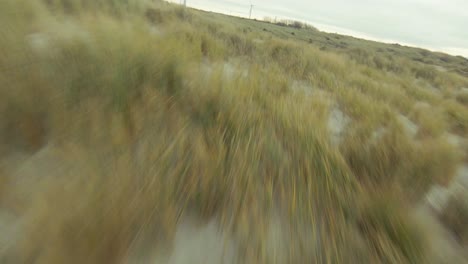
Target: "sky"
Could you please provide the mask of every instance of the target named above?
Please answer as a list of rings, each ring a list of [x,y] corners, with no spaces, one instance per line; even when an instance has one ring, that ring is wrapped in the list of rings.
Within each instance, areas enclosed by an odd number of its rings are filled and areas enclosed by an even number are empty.
[[[294,19],[308,23],[323,31],[349,35],[361,38],[424,48],[436,51],[440,51],[455,55],[461,55],[468,58],[468,0],[236,0],[187,0],[187,5],[195,8],[238,16],[248,17],[251,3],[253,5],[252,18],[262,19],[268,17],[282,19]],[[173,0],[170,2],[179,2],[182,0]]]

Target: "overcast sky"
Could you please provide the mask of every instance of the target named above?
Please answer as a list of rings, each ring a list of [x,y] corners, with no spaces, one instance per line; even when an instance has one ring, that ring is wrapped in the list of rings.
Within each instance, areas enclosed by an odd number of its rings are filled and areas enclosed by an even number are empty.
[[[258,18],[268,17],[290,18],[308,22],[321,30],[381,41],[421,47],[445,52],[456,55],[462,55],[468,58],[468,0],[236,0],[187,0],[188,5],[196,8],[240,16],[248,17],[250,4],[254,4],[252,16]],[[182,0],[171,0],[176,3]]]

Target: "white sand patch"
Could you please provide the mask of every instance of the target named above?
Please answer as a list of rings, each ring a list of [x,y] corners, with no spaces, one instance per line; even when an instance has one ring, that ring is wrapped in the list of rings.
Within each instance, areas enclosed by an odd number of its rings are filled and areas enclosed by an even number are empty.
[[[436,95],[441,95],[441,91],[437,88],[431,85],[427,86],[424,88],[428,90],[431,92]]]
[[[431,92],[436,95],[441,95],[441,91],[437,88],[430,84],[425,81],[418,79],[416,79],[415,82],[415,84],[418,86],[414,88],[417,89],[426,90]]]
[[[210,76],[213,72],[213,66],[209,61],[205,60],[200,64],[200,68],[199,68],[201,73],[206,76]]]
[[[276,262],[283,263],[286,259],[286,253],[284,249],[286,248],[288,243],[286,241],[287,237],[287,233],[285,232],[280,220],[276,217],[272,217],[267,233],[266,246],[268,252],[271,257],[271,260]]]
[[[374,131],[371,136],[371,141],[375,142],[376,141],[380,140],[383,136],[385,134],[386,130],[384,127],[380,127]]]
[[[405,116],[401,114],[398,115],[398,120],[405,130],[409,137],[415,137],[418,131],[418,126],[408,118]]]
[[[206,76],[211,76],[217,72],[217,68],[222,70],[222,76],[227,80],[232,80],[238,77],[244,78],[248,77],[248,73],[247,69],[242,69],[240,65],[234,62],[228,61],[230,62],[218,63],[212,63],[207,60],[205,60],[201,65],[200,67],[201,73],[205,75]]]
[[[297,81],[296,80],[292,82],[291,87],[292,91],[298,93],[303,93],[306,95],[312,95],[314,89],[309,85],[305,82]]]
[[[423,101],[419,101],[415,103],[413,107],[414,110],[427,110],[431,109],[431,105],[428,103]]]
[[[150,28],[149,26],[149,32],[151,35],[158,36],[163,36],[164,34],[164,33],[160,27],[155,26],[151,26]]]
[[[442,214],[450,202],[452,197],[461,197],[458,195],[468,193],[468,165],[460,167],[456,176],[448,187],[444,187],[439,185],[434,186],[428,193],[424,202],[420,204],[414,212],[416,219],[422,228],[424,228],[426,232],[430,248],[431,263],[468,263],[468,256],[465,249],[461,246],[455,238],[453,233],[449,232],[446,227],[442,224],[438,218],[438,215]]]
[[[447,142],[453,146],[458,148],[459,147],[463,144],[464,138],[454,134],[450,133],[445,133],[443,136]]]
[[[331,137],[331,143],[336,146],[340,144],[341,143],[342,137],[343,132],[348,125],[351,121],[351,118],[341,111],[338,107],[334,107],[331,111],[329,116],[328,123],[328,129]]]
[[[438,89],[434,87],[430,86],[429,85],[426,89],[432,93],[437,96],[442,96],[442,92]]]
[[[53,177],[54,178],[64,178],[69,174],[70,170],[73,166],[63,158],[61,151],[50,145],[43,148],[22,163],[13,175],[14,183],[21,187],[25,186],[29,188],[31,183],[35,182],[39,182],[47,178]]]
[[[248,72],[246,68],[242,69],[242,66],[238,63],[231,61],[230,62],[226,62],[222,65],[223,69],[223,74],[225,78],[229,79],[233,79],[237,77],[241,77],[244,78],[248,77]]]
[[[79,25],[73,20],[69,18],[69,20],[51,23],[48,28],[40,32],[33,33],[25,36],[27,42],[33,51],[40,55],[48,53],[54,51],[54,42],[57,40],[77,40],[84,41],[90,45],[92,38],[90,34],[86,29]]]
[[[253,39],[253,42],[257,44],[263,44],[265,41],[263,39],[255,38],[257,39]]]
[[[468,88],[466,87],[462,87],[459,92],[461,93],[468,94]]]
[[[227,238],[225,234],[222,233],[216,223],[213,221],[205,226],[199,227],[189,222],[185,222],[179,225],[175,237],[173,250],[169,258],[165,263],[170,264],[214,264],[223,263],[227,264],[232,263],[236,263],[235,260],[236,247],[233,241]]]
[[[51,25],[51,26],[47,33],[51,36],[56,37],[63,39],[72,40],[77,39],[86,41],[90,41],[92,38],[90,33],[84,28],[77,23],[72,19],[70,19],[65,21],[56,23],[57,24]]]
[[[453,91],[453,96],[458,97],[463,97],[468,96],[468,88],[464,87],[461,88],[457,90]]]
[[[426,196],[426,201],[436,212],[440,213],[446,207],[450,197],[450,193],[448,189],[444,187],[439,185],[434,185],[430,190]]]
[[[215,264],[222,263],[227,264],[240,263],[239,246],[239,241],[229,234],[222,230],[214,220],[204,225],[195,224],[198,222],[192,219],[184,221],[178,225],[175,237],[172,246],[163,246],[167,251],[160,249],[154,252],[148,252],[141,254],[134,255],[125,263],[134,264],[140,263],[171,264]],[[294,237],[291,237],[291,231],[289,226],[282,222],[278,215],[273,215],[270,220],[265,230],[265,234],[264,247],[268,263],[288,263],[288,254],[291,245],[301,245],[309,250],[309,254],[313,255],[316,254],[320,246],[319,238],[320,230],[312,226],[295,226],[294,228],[300,228],[300,231],[296,230]],[[145,247],[152,251],[155,247]]]
[[[1,193],[0,208],[0,263],[14,263],[7,259],[11,257],[19,239],[21,238],[21,228],[26,219],[17,216],[14,211],[17,206],[26,208],[34,200],[35,194],[41,191],[41,183],[44,179],[52,177],[61,178],[68,181],[67,174],[69,167],[65,165],[66,163],[61,154],[57,149],[51,146],[46,146],[31,156],[21,153],[15,153],[5,158],[0,162],[1,168],[6,175],[1,176],[8,177],[7,188]]]
[[[4,263],[7,262],[7,259],[10,253],[11,248],[13,247],[20,236],[18,233],[20,232],[20,223],[17,218],[17,217],[8,211],[0,208],[0,263]]]
[[[447,69],[443,67],[438,65],[434,65],[435,69],[439,71],[440,72],[447,72]]]
[[[293,93],[303,96],[311,96],[329,105],[335,104],[334,103],[333,96],[328,92],[317,87],[314,87],[309,83],[305,81],[299,81],[295,80],[290,83],[290,88]]]
[[[216,264],[221,263],[228,264],[239,263],[241,258],[239,254],[238,241],[231,235],[223,231],[214,220],[204,225],[199,225],[193,220],[186,220],[179,224],[172,246],[162,248],[172,248],[165,251],[160,250],[153,252],[146,252],[146,254],[133,256],[125,263],[134,264],[140,263],[169,264]],[[320,230],[312,226],[301,226],[300,231],[296,230],[297,234],[291,237],[291,231],[288,225],[281,221],[277,215],[271,217],[268,227],[265,230],[264,247],[268,263],[288,263],[288,253],[290,249],[290,245],[301,245],[309,250],[308,254],[315,255],[320,246],[319,238]],[[155,247],[146,247],[151,251]]]
[[[450,187],[453,189],[458,188],[457,186],[460,186],[466,189],[467,193],[468,191],[468,164],[465,164],[464,166],[459,169],[453,181],[453,183]]]
[[[237,71],[236,67],[231,63],[229,62],[225,62],[223,66],[223,72],[224,76],[230,79],[234,77],[234,76]]]
[[[34,33],[27,36],[26,37],[28,42],[33,51],[37,53],[41,53],[45,51],[49,48],[50,44],[50,38],[47,34],[43,33]]]
[[[461,245],[459,245],[455,238],[438,219],[438,217],[424,204],[417,207],[413,212],[413,216],[418,222],[420,227],[424,230],[428,240],[428,263],[438,264],[453,263],[468,263],[468,262],[464,255],[464,250]]]

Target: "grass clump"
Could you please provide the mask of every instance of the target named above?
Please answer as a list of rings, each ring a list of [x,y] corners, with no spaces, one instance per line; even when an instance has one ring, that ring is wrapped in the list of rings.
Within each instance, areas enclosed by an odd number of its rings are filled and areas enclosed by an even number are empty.
[[[440,136],[447,131],[447,121],[442,109],[435,109],[430,107],[430,105],[423,104],[419,104],[414,107],[409,116],[413,120],[419,125],[417,137],[425,138],[427,137],[436,138]]]
[[[407,212],[400,207],[399,202],[388,196],[378,197],[371,197],[367,203],[363,207],[358,219],[358,224],[363,235],[371,245],[379,257],[379,260],[384,263],[422,263],[424,260],[424,237],[416,223]]]
[[[456,99],[459,103],[465,105],[463,106],[468,106],[468,92],[460,92],[456,95]]]
[[[348,137],[342,145],[341,150],[350,167],[356,176],[360,178],[364,182],[377,185],[386,184],[394,178],[399,166],[405,162],[413,149],[412,148],[409,140],[404,133],[396,128],[390,131],[386,131],[381,135],[374,134],[375,140],[370,140],[374,131],[362,128],[357,128],[354,132],[349,132]]]
[[[464,136],[467,135],[468,131],[468,109],[462,105],[453,100],[445,100],[447,101],[443,102],[443,106],[445,109],[449,123],[453,132]]]
[[[134,11],[138,10],[141,5],[142,1],[130,0],[117,0],[113,1],[101,0],[94,1],[88,0],[80,0],[76,1],[70,0],[45,0],[43,1],[47,6],[47,7],[55,12],[59,11],[68,14],[78,14],[80,13],[101,11],[102,12],[108,12],[115,15],[126,15],[130,11]]]
[[[441,221],[445,224],[457,239],[463,244],[468,243],[468,228],[466,224],[468,221],[468,198],[466,192],[462,191],[454,194],[448,202],[447,206],[440,214]]]
[[[409,200],[417,200],[425,193],[432,184],[437,183],[446,185],[452,179],[461,157],[454,147],[442,139],[428,139],[422,144],[418,144],[411,141],[400,127],[396,125],[391,125],[380,130],[365,129],[361,127],[350,132],[344,142],[340,147],[342,153],[354,175],[365,185],[372,189],[385,190],[395,188],[404,192]]]
[[[415,152],[412,157],[412,162],[409,167],[405,168],[406,174],[406,178],[402,184],[408,188],[408,193],[415,195],[422,192],[426,192],[431,185],[435,183],[447,186],[454,176],[461,158],[460,154],[455,147],[444,140],[444,139],[439,138],[437,139],[423,141],[423,143],[417,147]],[[413,193],[409,190],[413,187],[416,187]]]

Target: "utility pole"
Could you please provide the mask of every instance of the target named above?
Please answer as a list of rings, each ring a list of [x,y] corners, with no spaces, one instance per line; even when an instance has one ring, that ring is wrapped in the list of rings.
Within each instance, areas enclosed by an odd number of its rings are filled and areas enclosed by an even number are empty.
[[[251,19],[252,10],[254,6],[254,5],[251,4],[250,9],[249,15],[249,19]]]
[[[187,5],[187,0],[183,0],[183,16],[184,20],[186,19]]]

